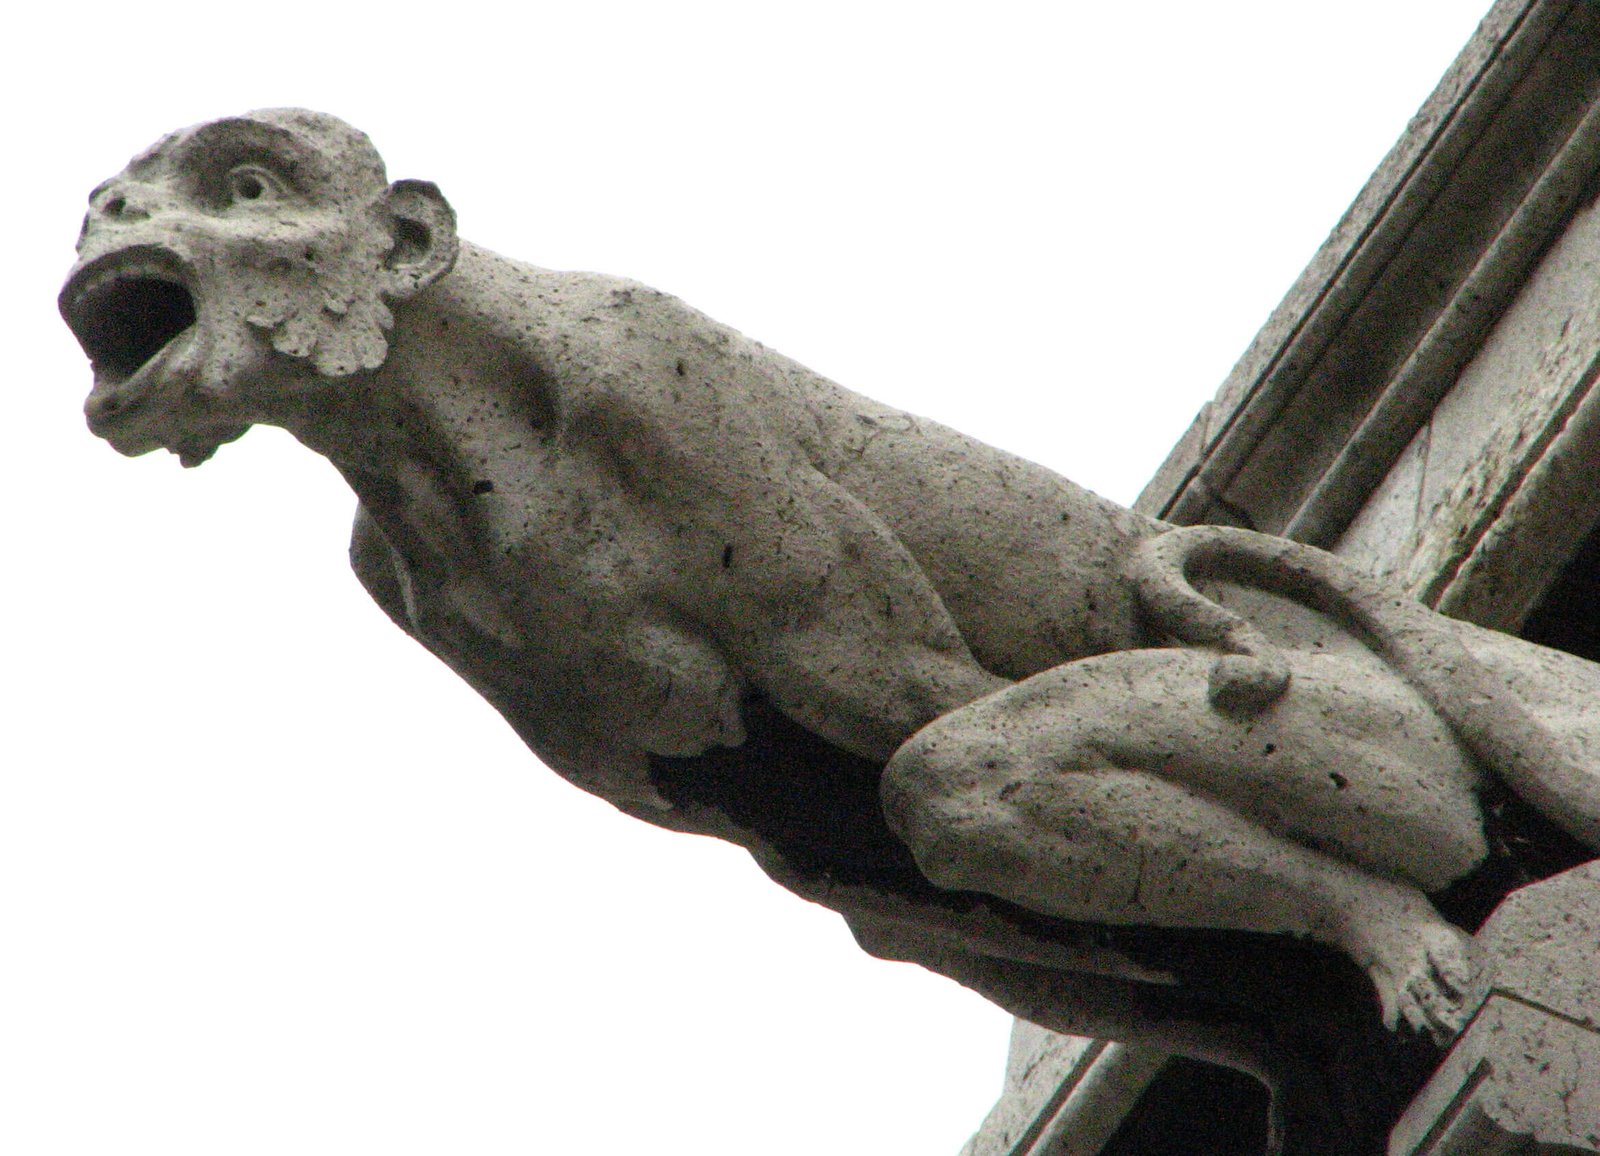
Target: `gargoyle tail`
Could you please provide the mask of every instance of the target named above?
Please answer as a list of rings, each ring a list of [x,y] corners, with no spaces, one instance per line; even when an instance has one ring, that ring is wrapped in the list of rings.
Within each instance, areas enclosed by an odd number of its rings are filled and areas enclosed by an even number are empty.
[[[1126,571],[1149,622],[1180,644],[1222,650],[1211,676],[1211,702],[1230,714],[1262,711],[1289,689],[1287,656],[1248,620],[1203,595],[1193,584],[1195,578],[1219,578],[1287,597],[1328,615],[1384,660],[1436,710],[1468,750],[1526,802],[1585,845],[1600,850],[1600,776],[1577,761],[1559,735],[1533,717],[1521,699],[1467,650],[1453,624],[1411,597],[1367,575],[1330,553],[1293,541],[1232,527],[1200,526],[1175,529],[1140,543]]]

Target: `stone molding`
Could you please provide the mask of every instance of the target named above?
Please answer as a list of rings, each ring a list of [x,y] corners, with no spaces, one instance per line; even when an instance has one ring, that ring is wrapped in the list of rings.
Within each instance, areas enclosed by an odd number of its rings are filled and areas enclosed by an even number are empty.
[[[1240,524],[1331,547],[1469,361],[1551,243],[1588,194],[1600,159],[1600,8],[1586,0],[1501,0],[1260,334],[1142,495],[1137,509],[1173,522]]]
[[[1004,1093],[979,1131],[962,1150],[961,1156],[1095,1156],[1114,1133],[1128,1111],[1169,1057],[1153,1049],[1062,1035],[1019,1020],[1014,1024]]]

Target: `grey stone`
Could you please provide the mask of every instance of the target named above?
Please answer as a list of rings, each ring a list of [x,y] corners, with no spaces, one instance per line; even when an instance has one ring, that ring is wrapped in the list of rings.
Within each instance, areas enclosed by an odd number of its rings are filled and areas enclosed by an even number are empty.
[[[1140,510],[1181,523],[1220,522],[1245,525],[1325,546],[1334,544],[1433,411],[1587,194],[1600,152],[1600,114],[1590,80],[1600,59],[1600,7],[1547,0],[1499,0],[1222,387],[1139,500]],[[1457,553],[1470,555],[1478,545],[1470,532],[1454,540]],[[1461,609],[1485,608],[1492,601],[1475,591]],[[1460,556],[1447,573],[1426,575],[1428,583],[1446,582]],[[1482,519],[1461,529],[1484,530]]]
[[[1115,1131],[1123,1116],[1168,1057],[1147,1049],[1059,1035],[1020,1020],[1014,1026],[1002,1098],[963,1151],[962,1156],[1095,1156]]]
[[[1540,1007],[1584,1027],[1600,1032],[1600,863],[1589,863],[1514,892],[1498,908],[1475,938],[1476,974],[1474,994],[1503,994]]]
[[[1600,214],[1591,203],[1579,210],[1432,414],[1339,542],[1338,553],[1394,573],[1396,582],[1423,597],[1453,590],[1445,602],[1453,614],[1482,623],[1512,625],[1521,621],[1570,547],[1570,524],[1587,516],[1583,505],[1595,484],[1593,414],[1575,413],[1600,352],[1600,308],[1592,292],[1600,251]],[[1487,538],[1483,548],[1497,549],[1493,538],[1515,537],[1521,550],[1552,563],[1543,567],[1499,567],[1491,583],[1475,573],[1482,560],[1462,571],[1467,548]],[[1516,497],[1524,487],[1539,494],[1532,506]],[[1558,475],[1564,494],[1551,492],[1546,474]]]
[[[89,426],[125,454],[165,447],[195,466],[258,421],[282,426],[334,463],[360,498],[350,556],[360,580],[395,622],[467,679],[553,769],[635,817],[741,844],[782,884],[841,912],[868,951],[918,962],[973,986],[1034,1023],[1215,1058],[1284,1085],[1286,1040],[1319,1027],[1317,964],[1294,940],[1337,950],[1368,975],[1387,1023],[1447,1041],[1464,1023],[1472,977],[1467,936],[1430,901],[1491,857],[1478,796],[1501,783],[1586,848],[1600,847],[1598,668],[1442,617],[1323,551],[1240,529],[1170,527],[949,429],[851,393],[661,293],[616,277],[540,270],[457,240],[453,210],[432,183],[388,180],[367,138],[323,114],[276,109],[187,129],[164,138],[96,191],[61,310],[95,365]]]
[[[1449,1156],[1488,1153],[1600,1153],[1600,890],[1600,864],[1590,863],[1512,893],[1475,939],[1476,972],[1471,1001],[1479,1006],[1471,1023],[1395,1129],[1390,1141],[1390,1156]]]

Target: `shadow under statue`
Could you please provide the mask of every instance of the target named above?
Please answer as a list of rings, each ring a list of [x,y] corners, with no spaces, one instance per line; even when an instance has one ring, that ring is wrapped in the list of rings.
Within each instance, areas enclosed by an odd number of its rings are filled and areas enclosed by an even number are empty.
[[[1293,1153],[1377,1151],[1400,1109],[1474,1010],[1471,932],[1511,887],[1590,859],[1600,844],[1600,667],[1440,616],[1320,551],[1239,529],[1170,527],[1103,500],[1040,467],[845,390],[661,293],[615,277],[541,270],[457,241],[453,212],[431,183],[389,180],[368,138],[322,113],[271,109],[171,133],[96,190],[60,309],[94,365],[89,426],[127,455],[166,447],[194,466],[258,421],[281,426],[334,463],[360,498],[350,556],[362,583],[393,620],[467,679],[551,768],[638,819],[738,842],[782,885],[842,913],[868,952],[927,965],[1047,1028],[1155,1045],[1250,1071],[1275,1089],[1277,1143]]]

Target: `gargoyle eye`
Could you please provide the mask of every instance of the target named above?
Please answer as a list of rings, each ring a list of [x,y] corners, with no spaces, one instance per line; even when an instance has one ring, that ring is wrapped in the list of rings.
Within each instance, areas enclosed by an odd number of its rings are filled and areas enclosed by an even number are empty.
[[[231,169],[227,174],[224,182],[229,202],[234,205],[269,202],[279,199],[284,195],[284,186],[273,173],[257,164],[240,164]]]

